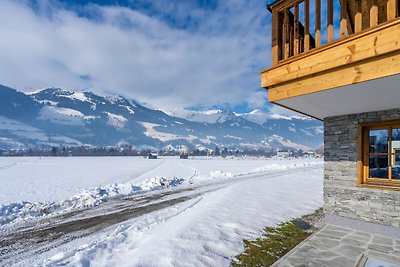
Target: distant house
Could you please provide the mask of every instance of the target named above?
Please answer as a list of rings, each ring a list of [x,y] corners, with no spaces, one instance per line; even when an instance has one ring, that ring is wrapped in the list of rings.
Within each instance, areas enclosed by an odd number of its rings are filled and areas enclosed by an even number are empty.
[[[148,159],[157,159],[158,158],[158,154],[153,152],[148,154]]]
[[[180,159],[188,159],[188,154],[181,154],[180,157]]]
[[[277,153],[277,157],[284,158],[290,157],[292,154],[292,152],[288,150],[278,150]]]

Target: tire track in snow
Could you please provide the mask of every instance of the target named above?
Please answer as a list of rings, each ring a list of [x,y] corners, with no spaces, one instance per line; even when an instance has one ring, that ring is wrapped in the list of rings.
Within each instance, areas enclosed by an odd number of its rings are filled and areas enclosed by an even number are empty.
[[[24,225],[15,226],[10,228],[0,234],[0,262],[11,265],[27,257],[34,257],[51,250],[78,239],[84,238],[126,221],[137,218],[150,213],[159,211],[175,205],[201,196],[209,192],[219,190],[232,185],[245,182],[249,180],[266,179],[274,179],[292,172],[307,171],[322,168],[319,166],[309,166],[298,168],[271,172],[267,171],[254,174],[240,175],[225,180],[211,181],[182,188],[169,189],[159,193],[153,193],[119,199],[112,199],[98,206],[82,210],[78,210],[71,212],[40,220],[35,220]],[[201,198],[193,204],[195,205],[200,202]]]
[[[199,194],[191,195],[187,196],[179,194],[193,189],[185,189],[175,192],[166,192],[145,197],[136,198],[129,198],[111,201],[107,205],[91,211],[95,215],[87,217],[80,217],[76,215],[82,215],[86,210],[69,214],[64,214],[49,220],[46,224],[42,225],[38,222],[33,226],[27,228],[13,229],[5,234],[0,234],[0,261],[4,263],[15,264],[24,257],[43,253],[78,238],[82,238],[123,222],[172,206],[199,196]],[[165,198],[177,194],[177,197]]]

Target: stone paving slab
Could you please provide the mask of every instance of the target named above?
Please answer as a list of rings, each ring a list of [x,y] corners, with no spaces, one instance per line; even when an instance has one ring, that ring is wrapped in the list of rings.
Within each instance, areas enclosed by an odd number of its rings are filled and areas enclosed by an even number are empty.
[[[314,266],[323,267],[354,267],[363,255],[377,258],[384,261],[400,264],[400,240],[365,232],[360,229],[356,230],[335,225],[328,224],[319,231],[315,233],[296,247],[273,265],[273,267],[310,267]]]

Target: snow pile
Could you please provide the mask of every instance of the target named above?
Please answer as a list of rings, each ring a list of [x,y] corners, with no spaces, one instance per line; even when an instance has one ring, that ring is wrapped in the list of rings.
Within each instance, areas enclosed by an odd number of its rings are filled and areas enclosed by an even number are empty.
[[[321,162],[312,161],[310,162],[299,162],[287,164],[278,164],[276,163],[268,164],[262,167],[255,168],[254,171],[256,173],[272,171],[286,170],[311,166],[319,164],[321,164]]]
[[[44,203],[40,202],[33,203],[27,202],[11,203],[0,205],[0,226],[10,223],[22,221],[51,214],[59,214],[68,211],[96,206],[110,199],[127,197],[135,194],[177,186],[186,181],[182,178],[173,177],[171,180],[163,177],[156,177],[147,180],[138,186],[130,183],[120,183],[87,189],[67,200],[64,200],[60,202],[48,202]]]
[[[235,176],[230,172],[224,172],[223,170],[219,170],[217,171],[211,171],[209,175],[211,179],[212,178],[224,178],[226,177],[227,178]]]
[[[288,170],[299,168],[309,167],[317,165],[323,163],[320,161],[306,161],[302,162],[296,161],[296,163],[289,163],[286,161],[275,163],[270,163],[261,167],[257,167],[251,170],[241,171],[236,173],[230,172],[232,171],[216,170],[210,171],[208,175],[204,177],[197,177],[198,180],[222,179],[227,178],[236,178],[241,177],[246,175],[250,175],[264,173],[271,173],[269,172]],[[277,161],[272,161],[275,162]]]

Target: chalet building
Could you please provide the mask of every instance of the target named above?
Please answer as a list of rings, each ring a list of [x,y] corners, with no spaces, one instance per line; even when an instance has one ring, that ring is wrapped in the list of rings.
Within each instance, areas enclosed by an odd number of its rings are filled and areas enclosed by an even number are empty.
[[[278,149],[277,154],[276,156],[282,158],[286,158],[291,156],[292,154],[292,152],[288,150],[279,150]]]
[[[345,227],[357,226],[359,231],[375,234],[385,234],[400,240],[400,17],[400,0],[278,0],[268,4],[268,9],[272,14],[272,67],[261,72],[261,87],[268,89],[268,97],[270,102],[323,121],[324,125],[324,210],[327,224],[336,224]],[[398,257],[386,258],[391,263],[400,264],[400,253]],[[362,254],[366,253],[371,250],[366,249]],[[342,264],[337,266],[355,266]],[[311,266],[326,266],[317,264]]]
[[[158,158],[158,154],[154,152],[148,154],[148,159],[157,159]]]

